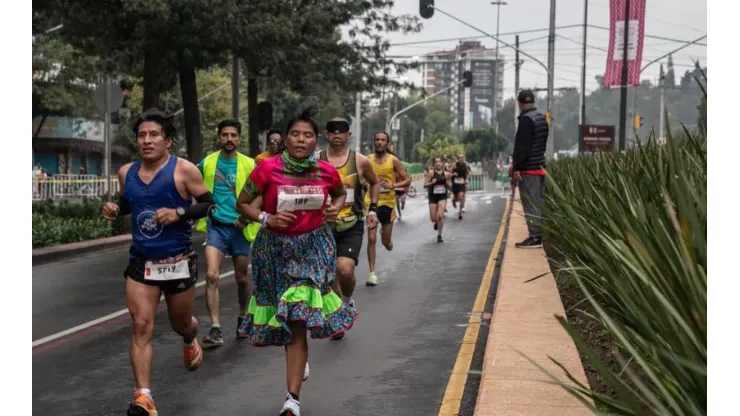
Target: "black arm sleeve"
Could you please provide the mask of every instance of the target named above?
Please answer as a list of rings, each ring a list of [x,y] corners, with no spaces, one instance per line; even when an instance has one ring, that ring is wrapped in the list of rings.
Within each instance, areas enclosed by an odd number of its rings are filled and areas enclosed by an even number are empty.
[[[522,169],[524,164],[529,157],[533,142],[534,134],[534,121],[528,117],[522,117],[519,123],[515,139],[513,158],[513,166],[515,171],[518,171]]]
[[[122,193],[119,197],[118,204],[119,208],[118,215],[123,216],[123,215],[127,215],[131,213],[131,206],[129,202]]]
[[[209,192],[207,192],[201,196],[195,197],[197,203],[186,208],[185,209],[185,214],[181,218],[181,220],[186,220],[199,219],[208,216],[212,208],[215,208],[215,203],[212,194]]]

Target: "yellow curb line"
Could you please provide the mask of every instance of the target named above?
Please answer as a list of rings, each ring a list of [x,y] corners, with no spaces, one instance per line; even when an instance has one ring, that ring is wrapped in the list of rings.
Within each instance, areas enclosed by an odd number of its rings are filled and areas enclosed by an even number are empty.
[[[503,239],[511,198],[507,197],[503,215],[500,225],[499,231],[489,257],[473,307],[463,339],[463,342],[458,353],[452,372],[447,385],[438,416],[458,416],[468,374],[479,333],[481,320],[479,315],[483,312],[493,277],[497,256]]]

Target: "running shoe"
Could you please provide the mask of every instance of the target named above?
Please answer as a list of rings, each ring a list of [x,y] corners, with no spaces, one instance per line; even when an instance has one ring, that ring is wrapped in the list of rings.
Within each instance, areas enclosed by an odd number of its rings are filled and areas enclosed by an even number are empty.
[[[388,251],[392,251],[394,247],[394,245],[392,241],[391,241],[388,246],[385,246],[385,247]]]
[[[371,272],[366,282],[366,286],[374,286],[378,285],[378,280],[376,275],[375,272]]]
[[[442,237],[443,236],[439,235],[437,237],[437,243],[442,243],[444,242]]]
[[[203,358],[203,352],[201,347],[196,337],[193,341],[192,345],[183,345],[183,362],[185,366],[189,371],[193,371],[197,370],[201,366]]]
[[[436,222],[433,223],[433,228],[435,231],[438,230],[438,223]]]
[[[300,402],[292,398],[288,393],[286,399],[279,416],[300,416]]]
[[[224,342],[223,337],[223,333],[220,327],[212,327],[207,335],[202,338],[204,345],[211,346],[221,346]]]
[[[307,361],[304,371],[303,379],[304,383],[309,377],[310,373],[309,365]]]
[[[243,325],[245,318],[243,317],[238,317],[236,335],[237,338],[246,338],[247,336],[246,329],[241,327]]]
[[[157,416],[158,414],[157,410],[152,398],[136,389],[134,394],[135,394],[134,400],[130,402],[127,413],[127,416]]]

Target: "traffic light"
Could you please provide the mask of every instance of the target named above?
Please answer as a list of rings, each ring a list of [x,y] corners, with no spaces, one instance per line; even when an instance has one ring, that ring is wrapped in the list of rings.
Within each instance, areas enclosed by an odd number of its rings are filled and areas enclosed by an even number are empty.
[[[546,112],[545,117],[546,121],[549,127],[550,126],[552,125],[552,119],[551,114],[550,112]]]
[[[434,14],[434,0],[420,0],[420,10],[419,12],[421,17],[425,19],[430,19]]]
[[[472,85],[473,81],[473,76],[471,71],[464,71],[463,74],[463,87],[468,88]]]
[[[642,127],[643,123],[642,122],[642,118],[639,114],[635,114],[633,120],[633,126],[635,130],[636,130]]]

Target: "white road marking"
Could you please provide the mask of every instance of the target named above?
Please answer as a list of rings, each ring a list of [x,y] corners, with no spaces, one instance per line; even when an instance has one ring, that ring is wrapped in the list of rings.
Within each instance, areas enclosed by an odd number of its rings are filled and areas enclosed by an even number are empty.
[[[36,347],[55,340],[99,324],[113,319],[128,313],[128,309],[123,309],[107,315],[57,333],[37,340],[32,342],[32,348]],[[220,275],[219,279],[233,275],[234,271],[233,270]],[[197,288],[201,287],[207,284],[205,280],[199,282],[194,286]],[[164,300],[164,295],[162,295],[160,301]]]

